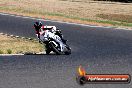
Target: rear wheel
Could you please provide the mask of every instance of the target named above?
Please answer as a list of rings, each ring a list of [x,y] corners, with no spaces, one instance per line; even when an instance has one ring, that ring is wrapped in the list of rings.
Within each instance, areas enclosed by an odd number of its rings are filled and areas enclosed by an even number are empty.
[[[47,55],[50,54],[51,50],[49,46],[48,42],[45,42],[45,46],[46,50],[45,50]]]
[[[47,55],[49,55],[51,51],[52,50],[47,49],[46,52]]]

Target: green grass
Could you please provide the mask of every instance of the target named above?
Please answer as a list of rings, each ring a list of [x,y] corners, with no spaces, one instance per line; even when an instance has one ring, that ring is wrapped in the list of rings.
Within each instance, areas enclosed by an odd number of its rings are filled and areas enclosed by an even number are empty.
[[[0,50],[0,54],[3,54],[4,52]]]
[[[11,54],[12,52],[12,50],[11,49],[7,49],[7,54]]]

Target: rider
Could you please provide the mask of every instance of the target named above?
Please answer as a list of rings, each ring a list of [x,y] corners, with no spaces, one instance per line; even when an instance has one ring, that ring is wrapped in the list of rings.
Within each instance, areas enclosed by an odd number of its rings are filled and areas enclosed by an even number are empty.
[[[40,43],[42,39],[43,41],[46,45],[46,54],[48,54],[52,51],[49,49],[48,43],[47,39],[48,41],[47,37],[53,37],[54,39],[54,33],[58,33],[57,32],[58,31],[55,26],[43,26],[41,22],[35,22],[34,26],[36,31],[37,36],[38,36],[39,41]],[[65,39],[64,41],[62,34],[59,33],[57,35],[61,38],[64,43],[67,41]],[[44,30],[41,32],[39,31]]]
[[[42,23],[40,22],[35,22],[34,25],[35,30],[37,35],[38,35],[38,39],[40,40],[40,31],[39,33],[41,26],[42,28]]]

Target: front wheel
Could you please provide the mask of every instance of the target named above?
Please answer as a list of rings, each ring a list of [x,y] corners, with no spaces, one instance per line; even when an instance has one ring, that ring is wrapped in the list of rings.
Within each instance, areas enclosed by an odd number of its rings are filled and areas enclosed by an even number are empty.
[[[67,49],[65,52],[66,56],[67,55],[71,54],[71,49],[67,44],[65,48]]]
[[[58,46],[57,48],[53,42],[50,42],[50,45],[53,51],[54,52],[59,55],[65,54],[59,50],[58,51]]]

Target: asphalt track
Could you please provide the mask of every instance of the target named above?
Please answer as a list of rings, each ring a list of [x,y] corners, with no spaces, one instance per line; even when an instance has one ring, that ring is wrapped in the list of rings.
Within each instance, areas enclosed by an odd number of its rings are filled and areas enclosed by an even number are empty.
[[[69,40],[69,42],[68,42],[72,49],[72,54],[67,56],[68,55],[37,55],[15,56],[0,56],[0,88],[132,88],[132,84],[87,84],[83,86],[77,85],[76,80],[77,68],[81,65],[85,68],[88,74],[96,73],[101,74],[128,74],[132,75],[132,31],[128,30],[119,30],[111,28],[92,27],[80,25],[70,24],[57,22],[47,21],[42,22],[47,25],[54,25],[61,29],[63,33],[65,38]],[[37,37],[33,34],[35,33],[33,29],[33,22],[37,20],[33,19],[32,19],[17,17],[0,15],[0,32],[17,35],[21,36],[32,37]]]

